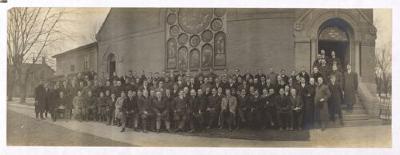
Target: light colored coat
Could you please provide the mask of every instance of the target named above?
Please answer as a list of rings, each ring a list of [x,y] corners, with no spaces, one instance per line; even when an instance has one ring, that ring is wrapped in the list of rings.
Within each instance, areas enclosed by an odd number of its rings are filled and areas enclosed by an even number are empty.
[[[237,101],[236,97],[234,96],[229,96],[231,97],[225,96],[222,100],[221,106],[221,110],[226,110],[228,106],[229,103],[229,108],[228,110],[232,113],[236,113]]]

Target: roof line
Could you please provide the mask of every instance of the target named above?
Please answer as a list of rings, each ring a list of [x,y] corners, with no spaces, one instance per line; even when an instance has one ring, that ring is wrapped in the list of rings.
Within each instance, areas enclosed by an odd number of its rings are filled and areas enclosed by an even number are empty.
[[[80,46],[70,50],[68,50],[62,53],[57,54],[52,56],[52,58],[55,58],[59,56],[64,55],[68,53],[72,52],[86,48],[88,48],[96,45],[97,43],[97,41],[94,42]]]

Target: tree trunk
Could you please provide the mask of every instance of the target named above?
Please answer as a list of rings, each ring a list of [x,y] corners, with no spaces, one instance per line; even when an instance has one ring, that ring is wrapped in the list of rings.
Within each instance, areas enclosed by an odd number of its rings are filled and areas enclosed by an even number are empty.
[[[15,84],[14,79],[16,78],[13,78],[15,74],[15,71],[12,69],[8,68],[7,79],[7,101],[12,101],[13,96],[14,92],[14,85],[15,87],[14,82]]]
[[[26,99],[26,95],[27,91],[26,93],[27,90],[26,89],[29,77],[30,72],[30,68],[28,67],[25,73],[21,75],[24,75],[24,77],[20,79],[23,80],[19,83],[21,83],[20,88],[21,88],[20,91],[21,95],[20,99],[20,103],[25,103]]]

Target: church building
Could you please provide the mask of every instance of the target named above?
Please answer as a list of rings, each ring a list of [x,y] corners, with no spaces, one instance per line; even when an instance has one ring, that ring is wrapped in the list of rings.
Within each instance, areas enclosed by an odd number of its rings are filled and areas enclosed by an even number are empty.
[[[112,8],[97,35],[97,71],[100,75],[107,76],[115,72],[119,75],[123,75],[130,70],[139,71],[157,72],[173,70],[187,70],[196,71],[200,68],[204,70],[211,68],[218,70],[239,68],[243,71],[253,71],[259,68],[266,72],[272,67],[276,72],[283,68],[288,71],[297,70],[304,70],[309,71],[320,50],[325,49],[327,56],[333,50],[344,65],[350,63],[353,69],[359,74],[362,81],[372,82],[374,73],[376,29],[373,24],[373,9],[265,9],[219,8],[215,9],[209,8],[200,8],[196,9],[184,8]]]

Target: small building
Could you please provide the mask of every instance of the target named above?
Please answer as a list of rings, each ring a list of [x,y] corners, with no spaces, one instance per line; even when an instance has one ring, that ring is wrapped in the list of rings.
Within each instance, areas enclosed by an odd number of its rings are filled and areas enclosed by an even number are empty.
[[[26,97],[33,97],[34,95],[34,90],[37,85],[43,80],[48,80],[52,78],[53,78],[55,71],[46,63],[45,58],[46,57],[42,57],[42,62],[37,64],[27,63],[22,64],[22,69],[21,67],[22,73],[22,77],[28,76],[25,89],[26,89]],[[21,97],[22,93],[21,88],[16,85],[15,84],[13,91],[13,97]],[[9,73],[8,80],[7,84],[11,84],[12,76],[13,74]],[[9,66],[7,70],[11,72],[15,71],[14,67],[13,66]],[[12,90],[9,87],[8,90]],[[10,86],[11,85],[7,86],[10,87]]]
[[[97,71],[97,42],[92,42],[94,43],[87,44],[67,51],[53,56],[52,57],[56,59],[56,75],[59,76],[65,76],[81,72],[90,71]]]

